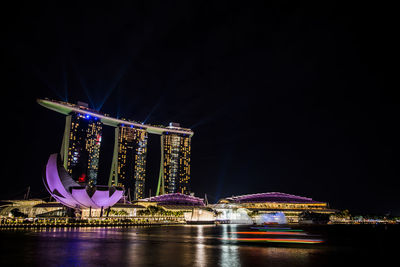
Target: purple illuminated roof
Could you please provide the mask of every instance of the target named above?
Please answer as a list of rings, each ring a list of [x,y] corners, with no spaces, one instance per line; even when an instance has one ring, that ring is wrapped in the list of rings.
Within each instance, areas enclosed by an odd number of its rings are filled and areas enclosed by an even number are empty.
[[[205,205],[203,201],[203,199],[196,197],[179,193],[170,193],[172,194],[168,194],[147,198],[148,199],[143,199],[143,201],[156,202],[163,205],[176,205],[197,206],[203,206]]]
[[[58,157],[58,154],[52,154],[49,158],[47,165],[46,164],[45,176],[43,180],[46,188],[53,198],[66,206],[73,208],[107,208],[114,205],[122,196],[123,190],[117,187],[97,186],[94,188],[89,188],[76,183],[67,172],[62,165]]]
[[[270,192],[268,193],[262,193],[245,195],[239,196],[235,196],[226,198],[228,201],[236,203],[261,202],[268,202],[291,203],[320,203],[322,202],[315,201],[310,198],[293,195],[284,193],[276,192]]]

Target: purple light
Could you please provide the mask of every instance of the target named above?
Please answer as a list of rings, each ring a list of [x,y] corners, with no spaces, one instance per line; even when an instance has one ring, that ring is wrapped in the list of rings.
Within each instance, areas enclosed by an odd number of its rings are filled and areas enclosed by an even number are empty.
[[[203,199],[196,197],[179,193],[170,193],[172,194],[167,194],[144,199],[146,201],[155,202],[159,202],[160,204],[171,205],[178,205],[203,206],[205,205],[203,201]]]
[[[228,199],[234,202],[242,203],[247,202],[275,202],[296,203],[321,203],[310,198],[304,197],[288,194],[277,192],[271,192],[269,193],[263,193],[253,194],[238,196],[227,198]]]
[[[89,195],[86,188],[81,186],[73,180],[57,159],[58,154],[51,154],[46,167],[46,176],[44,180],[46,188],[53,198],[65,205],[72,208],[106,208],[114,205],[122,196],[123,190],[112,187],[102,186],[97,186],[92,198]]]
[[[77,189],[72,189],[72,196],[78,201],[81,206],[90,207],[95,208],[93,207],[100,208],[93,201],[89,196],[87,193],[85,187]]]
[[[53,197],[55,199],[59,202],[69,207],[74,208],[80,205],[67,191],[63,185],[59,176],[57,164],[57,154],[52,154],[49,158],[48,162],[46,166],[46,178],[45,182],[46,188]],[[80,185],[72,181],[74,186],[78,186]]]

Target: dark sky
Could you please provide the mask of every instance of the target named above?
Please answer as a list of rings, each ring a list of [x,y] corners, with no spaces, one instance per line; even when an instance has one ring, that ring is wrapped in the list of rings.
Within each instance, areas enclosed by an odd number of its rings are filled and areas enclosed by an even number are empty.
[[[84,7],[81,2],[42,4],[30,1],[6,10],[3,35],[5,80],[1,90],[3,104],[2,111],[3,153],[1,199],[21,197],[29,185],[34,197],[48,197],[41,180],[41,175],[49,154],[59,151],[64,127],[64,116],[37,105],[36,99],[45,97],[72,102],[85,101],[92,107],[113,116],[123,117],[154,124],[166,124],[172,121],[193,129],[191,187],[198,197],[208,195],[210,202],[232,195],[276,191],[311,197],[316,200],[329,202],[332,208],[347,209],[354,213],[385,213],[400,214],[399,187],[399,102],[393,92],[399,88],[393,84],[396,28],[392,6],[323,4],[303,6],[285,3],[248,5],[217,1],[188,1],[184,4],[171,4],[170,0],[159,6],[121,3],[117,6],[97,4]],[[147,189],[154,193],[159,167],[159,136],[149,136]],[[102,151],[102,180],[106,177],[111,162],[112,130],[105,128]]]

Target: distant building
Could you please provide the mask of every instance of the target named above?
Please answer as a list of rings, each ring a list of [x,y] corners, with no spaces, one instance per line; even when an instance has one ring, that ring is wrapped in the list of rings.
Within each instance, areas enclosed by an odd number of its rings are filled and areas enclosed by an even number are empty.
[[[228,197],[220,200],[217,204],[211,205],[217,210],[230,210],[239,208],[243,208],[256,213],[259,217],[263,214],[275,214],[282,211],[285,215],[288,222],[299,222],[299,216],[305,212],[310,212],[320,214],[334,214],[337,210],[329,209],[328,203],[314,200],[310,198],[277,192],[270,192],[266,193],[262,193]]]
[[[72,113],[66,117],[66,121],[64,134],[61,151],[61,155],[64,167],[75,181],[88,183],[90,185],[97,185],[97,176],[99,164],[99,157],[102,132],[102,123],[97,118],[86,114]]]
[[[146,206],[146,203],[151,203],[156,204],[159,206],[165,207],[169,207],[178,208],[178,207],[185,208],[190,207],[188,208],[197,207],[203,207],[205,206],[204,199],[197,197],[185,194],[179,193],[173,193],[169,194],[165,194],[163,195],[146,198],[139,202],[137,202],[141,204]]]
[[[115,128],[115,139],[113,161],[110,176],[110,184],[112,185],[123,186],[127,195],[133,193],[132,197],[135,201],[144,198],[145,194],[145,175],[146,165],[147,143],[148,134],[145,130],[133,127],[120,126],[120,127]]]

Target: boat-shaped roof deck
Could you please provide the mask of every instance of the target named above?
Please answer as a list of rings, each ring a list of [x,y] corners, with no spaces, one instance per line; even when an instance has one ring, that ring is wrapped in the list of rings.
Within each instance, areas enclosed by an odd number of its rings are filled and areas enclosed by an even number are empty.
[[[68,115],[74,112],[87,115],[92,116],[99,119],[103,124],[114,127],[125,126],[130,126],[142,129],[145,129],[148,133],[161,135],[164,133],[173,133],[186,135],[193,136],[194,133],[191,129],[178,127],[153,125],[145,124],[129,120],[113,118],[108,115],[99,112],[80,105],[73,104],[66,102],[52,100],[46,99],[38,99],[37,102],[41,105],[51,110],[61,113],[61,114]]]

